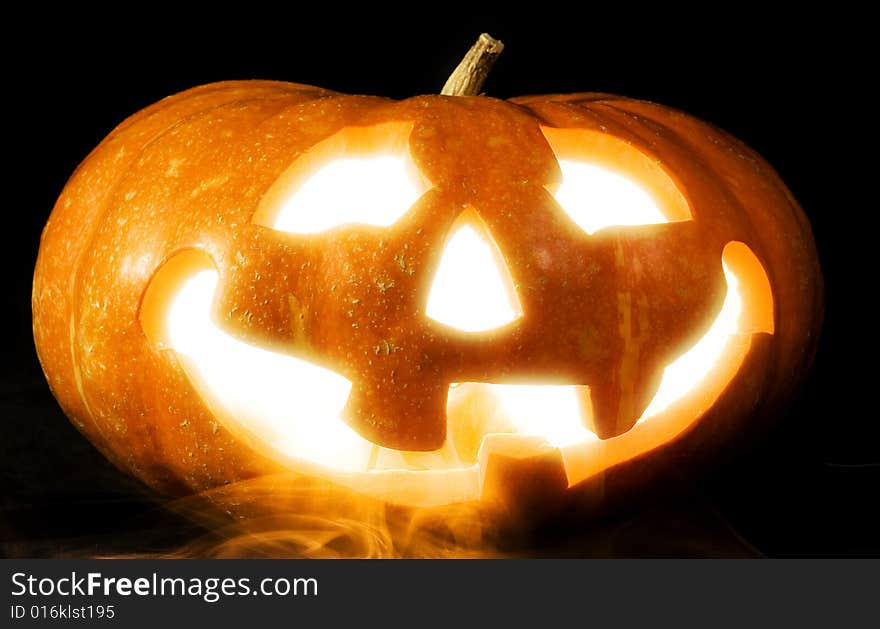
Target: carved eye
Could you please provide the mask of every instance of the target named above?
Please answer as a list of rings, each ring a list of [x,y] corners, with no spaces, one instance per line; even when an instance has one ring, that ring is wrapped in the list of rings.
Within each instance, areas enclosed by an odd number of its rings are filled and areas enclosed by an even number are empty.
[[[300,234],[316,234],[342,225],[357,224],[387,227],[398,221],[430,186],[418,171],[409,154],[408,140],[413,124],[396,122],[367,127],[349,127],[320,142],[296,160],[270,188],[264,196],[254,217],[253,222],[284,232]]]
[[[687,201],[671,178],[656,161],[624,141],[606,134],[586,129],[558,129],[543,127],[543,132],[555,154],[562,174],[562,182],[556,186],[548,187],[559,205],[572,221],[589,234],[593,234],[606,227],[657,224],[692,219]]]

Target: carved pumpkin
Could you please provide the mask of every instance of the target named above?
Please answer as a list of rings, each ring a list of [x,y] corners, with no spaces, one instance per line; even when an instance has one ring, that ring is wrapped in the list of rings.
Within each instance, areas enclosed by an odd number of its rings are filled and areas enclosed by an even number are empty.
[[[52,390],[73,423],[114,462],[162,492],[186,493],[281,470],[330,480],[364,494],[406,505],[437,505],[491,498],[533,483],[569,488],[627,470],[638,477],[641,464],[672,455],[715,452],[750,423],[768,417],[789,397],[813,354],[821,313],[821,277],[808,222],[772,168],[736,139],[685,114],[656,104],[603,94],[537,96],[504,101],[486,97],[421,96],[401,101],[341,94],[302,85],[255,81],[210,84],[168,98],[124,121],[83,163],[64,189],[44,232],[34,280],[33,306],[36,347]]]

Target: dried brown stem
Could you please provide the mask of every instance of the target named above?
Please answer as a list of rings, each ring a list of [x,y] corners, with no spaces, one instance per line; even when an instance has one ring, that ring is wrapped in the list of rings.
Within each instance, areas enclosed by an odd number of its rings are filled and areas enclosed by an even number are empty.
[[[443,87],[441,94],[449,96],[474,96],[479,94],[488,74],[504,47],[503,43],[483,32],[450,76]]]

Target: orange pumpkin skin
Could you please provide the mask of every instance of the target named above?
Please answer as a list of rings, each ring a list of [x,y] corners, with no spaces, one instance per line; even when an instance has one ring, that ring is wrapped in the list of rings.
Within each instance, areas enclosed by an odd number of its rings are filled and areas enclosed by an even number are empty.
[[[601,94],[534,96],[505,101],[484,97],[421,96],[401,101],[341,94],[297,84],[251,81],[208,84],[165,99],[121,123],[82,163],[61,194],[44,231],[34,279],[33,316],[36,346],[51,389],[69,418],[109,459],[159,491],[175,495],[203,491],[238,480],[290,470],[259,447],[216,421],[170,352],[158,350],[146,339],[138,313],[149,281],[165,260],[184,248],[198,248],[211,256],[222,277],[216,319],[230,333],[285,352],[292,347],[295,326],[289,302],[272,296],[293,292],[306,310],[338,311],[346,294],[325,290],[336,278],[343,284],[342,261],[364,268],[357,282],[373,312],[353,337],[350,319],[332,317],[309,331],[309,342],[353,379],[385,385],[378,395],[365,386],[349,420],[363,434],[393,448],[431,449],[445,429],[436,419],[449,382],[478,378],[482,368],[491,379],[520,368],[597,379],[608,367],[590,354],[583,375],[570,357],[571,336],[547,331],[574,320],[548,314],[515,333],[517,341],[477,348],[454,336],[444,340],[431,325],[395,319],[399,299],[417,301],[426,279],[395,266],[393,245],[406,241],[415,268],[430,268],[452,221],[465,203],[483,213],[519,280],[528,275],[530,244],[550,249],[558,268],[527,305],[536,313],[575,312],[559,280],[584,274],[585,254],[560,241],[545,214],[544,186],[558,179],[557,167],[539,126],[596,130],[620,138],[656,160],[673,179],[694,212],[693,225],[655,226],[589,241],[600,264],[631,266],[635,258],[649,259],[647,280],[612,273],[590,295],[615,295],[615,282],[662,302],[670,278],[689,278],[686,310],[656,313],[656,329],[639,376],[648,399],[670,347],[706,327],[723,287],[718,255],[725,241],[745,241],[765,269],[773,295],[773,335],[755,335],[745,362],[712,407],[682,435],[589,478],[583,485],[601,482],[607,495],[651,480],[651,468],[672,457],[709,458],[737,435],[771,420],[793,393],[813,358],[822,316],[822,278],[809,224],[797,203],[770,166],[735,138],[686,114],[652,103]],[[262,197],[296,157],[340,129],[394,121],[413,122],[409,152],[435,187],[395,229],[398,239],[376,256],[377,233],[316,236],[294,256],[289,241],[252,222]],[[567,493],[556,462],[535,458],[498,465],[493,492],[517,494],[522,484],[550,484]],[[385,366],[358,352],[380,340],[381,326],[393,322],[401,351]],[[620,396],[609,394],[606,403],[623,427],[605,426],[610,435],[631,426],[637,415],[624,413]],[[308,271],[302,262],[324,255],[340,262],[333,270]],[[362,284],[380,275],[392,280],[393,291]],[[519,365],[513,347],[530,346],[528,365]],[[603,339],[611,357],[619,354],[614,338]],[[416,354],[430,346],[432,360],[420,362]],[[594,318],[608,304],[591,303]],[[647,400],[638,397],[630,403],[641,410]],[[542,349],[535,339],[544,327]],[[512,218],[503,223],[500,207]]]

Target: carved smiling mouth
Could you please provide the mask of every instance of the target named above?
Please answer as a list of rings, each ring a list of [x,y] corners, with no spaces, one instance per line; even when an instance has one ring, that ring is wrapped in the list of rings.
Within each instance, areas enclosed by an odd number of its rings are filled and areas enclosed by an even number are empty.
[[[687,199],[657,162],[623,142],[593,131],[541,128],[563,176],[555,183],[531,190],[528,204],[499,211],[496,200],[484,200],[482,212],[422,178],[408,148],[411,123],[391,123],[377,127],[346,127],[293,162],[262,198],[252,223],[271,230],[272,240],[311,247],[295,268],[342,267],[356,292],[339,291],[293,313],[319,329],[316,359],[352,377],[352,381],[312,362],[254,344],[263,330],[243,325],[235,336],[211,320],[220,277],[212,257],[195,249],[180,251],[163,264],[152,279],[141,304],[141,325],[155,348],[173,351],[195,390],[219,423],[259,452],[294,470],[329,478],[367,494],[402,503],[429,506],[480,499],[496,461],[556,457],[569,487],[670,441],[697,422],[733,380],[749,351],[752,333],[773,333],[773,301],[765,269],[748,246],[733,239],[724,246],[720,261],[728,288],[721,309],[701,339],[687,342],[687,330],[708,321],[707,304],[720,303],[721,274],[714,256],[723,243],[713,236],[689,265],[667,263],[669,250],[708,237],[697,230]],[[531,326],[522,355],[544,359],[523,376],[555,377],[577,362],[567,378],[551,384],[507,380],[513,359],[494,358],[494,372],[482,359],[449,373],[421,371],[427,339],[487,333],[502,337],[518,325]],[[430,319],[430,333],[402,338],[394,350],[380,335],[404,313],[413,321]],[[427,254],[404,238],[391,261],[372,262],[383,249],[383,241],[422,230],[434,230],[412,242],[445,242]],[[560,326],[597,331],[598,340],[575,352],[576,336],[545,334],[546,328]],[[557,239],[580,251],[563,257],[569,270],[563,275],[539,253],[564,248]],[[261,268],[253,273],[275,292],[261,296],[267,304],[291,288],[287,276],[268,285]],[[552,287],[558,300],[515,287],[514,279]],[[252,284],[243,283],[235,310],[255,307]],[[544,216],[547,223],[513,229],[510,216]],[[342,249],[322,235],[354,224]],[[300,288],[325,286],[326,275],[297,276]],[[260,324],[286,342],[285,330],[298,324]],[[608,297],[617,308],[593,309],[589,300]],[[615,350],[597,346],[608,334],[622,341]],[[624,235],[595,235],[606,227],[631,227]],[[377,278],[365,270],[383,274],[389,264],[397,279]],[[426,302],[417,297],[433,275]],[[372,315],[356,319],[365,301]],[[540,335],[540,352],[527,345]],[[445,391],[436,384],[461,379]],[[632,291],[637,291],[641,302],[632,306]],[[547,319],[546,312],[573,316]],[[655,226],[639,237],[639,226]],[[522,230],[533,236],[524,244]],[[652,306],[660,316],[649,319]]]
[[[441,448],[428,452],[406,452],[379,446],[362,437],[341,418],[352,384],[337,373],[286,354],[269,351],[234,338],[211,321],[211,310],[219,275],[205,255],[192,249],[178,254],[161,268],[146,294],[141,313],[142,324],[155,348],[174,351],[194,388],[223,427],[246,439],[254,448],[289,467],[328,477],[362,492],[408,504],[425,506],[479,499],[487,472],[495,455],[522,459],[558,451],[570,487],[608,468],[667,443],[699,420],[735,377],[748,352],[752,333],[773,333],[772,298],[766,273],[752,251],[743,243],[731,242],[723,249],[722,262],[728,288],[722,309],[707,333],[665,368],[659,389],[634,427],[624,433],[602,441],[588,429],[590,409],[579,400],[578,385],[499,384],[466,382],[450,386],[447,397],[448,437]]]

